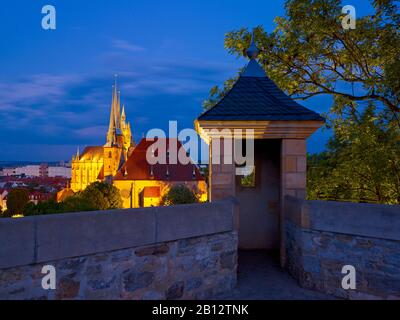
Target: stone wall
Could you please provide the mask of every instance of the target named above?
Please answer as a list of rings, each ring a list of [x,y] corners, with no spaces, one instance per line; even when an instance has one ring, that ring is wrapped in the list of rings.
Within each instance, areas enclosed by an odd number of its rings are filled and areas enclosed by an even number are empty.
[[[232,201],[227,200],[213,203],[167,207],[64,214],[60,215],[29,217],[21,219],[0,219],[0,299],[204,299],[228,292],[236,285],[237,257],[237,209]],[[54,265],[56,272],[57,286],[55,290],[43,290],[41,283],[44,276],[41,271],[44,265]]]
[[[335,295],[342,298],[353,299],[400,299],[400,206],[394,206],[316,201],[308,201],[287,197],[285,211],[286,251],[286,267],[289,271],[299,282],[301,286]],[[346,290],[342,288],[342,279],[347,274],[342,274],[342,268],[345,264],[355,266],[356,274],[356,290],[350,289]]]

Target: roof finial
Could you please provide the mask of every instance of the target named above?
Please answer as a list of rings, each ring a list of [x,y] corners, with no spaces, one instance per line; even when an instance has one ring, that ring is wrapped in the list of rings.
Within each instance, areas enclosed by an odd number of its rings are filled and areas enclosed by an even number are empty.
[[[254,28],[252,34],[250,46],[248,48],[246,52],[248,58],[251,59],[256,59],[258,56],[260,51],[259,50],[255,43],[255,32],[256,28]]]

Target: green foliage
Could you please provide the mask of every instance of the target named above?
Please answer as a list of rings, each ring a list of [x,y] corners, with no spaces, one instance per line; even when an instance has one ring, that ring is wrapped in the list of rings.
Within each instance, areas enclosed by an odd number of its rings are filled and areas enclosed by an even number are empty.
[[[255,187],[256,183],[255,168],[255,166],[252,171],[248,174],[245,175],[241,177],[240,182],[240,183],[242,187],[246,187],[250,188]]]
[[[396,204],[400,204],[400,132],[399,127],[393,124],[390,118],[385,117],[385,113],[377,112],[376,108],[371,105],[360,113],[350,108],[345,108],[339,116],[331,120],[329,124],[334,130],[334,137],[330,139],[327,151],[320,154],[309,156],[308,161],[308,199],[315,199],[334,200]]]
[[[301,99],[323,94],[334,95],[336,108],[341,108],[353,102],[371,100],[380,102],[393,112],[399,112],[400,70],[400,34],[399,30],[400,12],[395,0],[376,0],[371,2],[375,10],[374,15],[357,18],[356,30],[344,30],[341,23],[344,16],[341,12],[342,4],[341,0],[287,0],[285,4],[286,16],[276,18],[276,29],[271,33],[265,33],[262,27],[255,28],[255,39],[261,51],[259,58],[267,73],[276,84],[291,96]],[[246,28],[227,33],[224,45],[231,54],[242,56],[250,43],[251,35]],[[224,96],[233,82],[229,80],[221,91],[215,86],[204,104],[207,108],[218,98]],[[358,93],[352,92],[353,85],[357,88]]]
[[[75,212],[115,209],[122,207],[122,202],[119,191],[116,187],[103,182],[95,182],[90,185],[83,191],[67,198],[63,202],[57,203],[56,201],[52,200],[41,202],[36,205],[32,203],[28,203],[24,208],[23,212],[25,216],[35,215],[52,214]]]
[[[90,204],[98,210],[116,209],[122,207],[122,201],[119,190],[114,186],[104,182],[95,182],[90,185],[81,193],[81,197],[87,200],[89,204]]]
[[[23,209],[28,202],[29,200],[29,195],[27,190],[25,189],[15,188],[17,189],[13,189],[8,193],[7,198],[7,208],[6,212],[2,215],[9,217],[13,216],[14,215],[21,214],[23,213]]]
[[[168,206],[182,204],[187,204],[194,203],[198,202],[198,198],[194,192],[184,185],[180,184],[181,185],[176,185],[171,187],[168,192],[168,193],[164,195],[162,201],[162,205]]]
[[[285,92],[296,99],[306,99],[320,95],[331,95],[334,102],[327,127],[333,129],[335,135],[329,142],[327,151],[317,155],[308,156],[308,194],[310,199],[320,199],[390,203],[400,203],[400,120],[400,12],[397,0],[370,0],[374,10],[372,15],[357,18],[355,30],[345,30],[342,26],[342,8],[343,4],[341,0],[286,0],[285,5],[285,16],[275,18],[276,28],[272,33],[266,33],[260,25],[254,30],[255,40],[261,52],[258,59],[271,79]],[[251,33],[248,29],[244,28],[227,33],[225,40],[225,47],[232,55],[243,56],[250,43]],[[204,104],[206,108],[214,105],[217,99],[221,99],[233,85],[234,80],[228,80],[222,90],[214,86],[209,98]]]
[[[31,202],[27,204],[24,208],[23,212],[24,216],[43,215],[50,214],[54,214],[74,212],[78,212],[99,210],[93,206],[92,203],[83,198],[78,194],[68,198],[63,202],[58,203],[53,199],[46,201],[40,202],[36,205]]]

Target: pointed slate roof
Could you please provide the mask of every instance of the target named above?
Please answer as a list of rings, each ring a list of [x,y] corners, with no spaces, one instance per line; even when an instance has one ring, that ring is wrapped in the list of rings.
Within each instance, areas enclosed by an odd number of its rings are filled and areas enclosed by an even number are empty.
[[[244,71],[240,75],[238,79],[229,92],[214,106],[200,115],[197,120],[217,120],[221,121],[228,120],[308,120],[324,121],[324,118],[317,113],[302,106],[287,95],[268,77],[263,69],[255,59],[258,54],[258,50],[252,39],[252,43],[247,52],[247,54],[250,60]]]

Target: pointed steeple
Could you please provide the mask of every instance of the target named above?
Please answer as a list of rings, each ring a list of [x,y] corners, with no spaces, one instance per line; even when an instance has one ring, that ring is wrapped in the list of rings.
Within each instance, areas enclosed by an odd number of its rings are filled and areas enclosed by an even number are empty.
[[[122,110],[120,118],[120,127],[123,132],[127,127],[126,120],[125,110],[125,107],[126,106],[122,105]]]
[[[122,107],[121,119],[124,121],[126,120],[125,110],[125,106],[123,104]]]
[[[116,116],[115,122],[117,130],[120,131],[121,127],[121,110],[120,105],[121,93],[118,89],[117,94],[117,98],[115,106],[115,118]]]
[[[79,160],[80,156],[80,154],[79,145],[77,148],[76,159]]]
[[[117,82],[117,75],[115,75],[114,83],[113,87],[112,98],[110,114],[109,127],[107,134],[107,140],[106,145],[109,146],[113,145],[116,141],[117,120],[119,117],[117,118],[116,112],[118,99]]]

